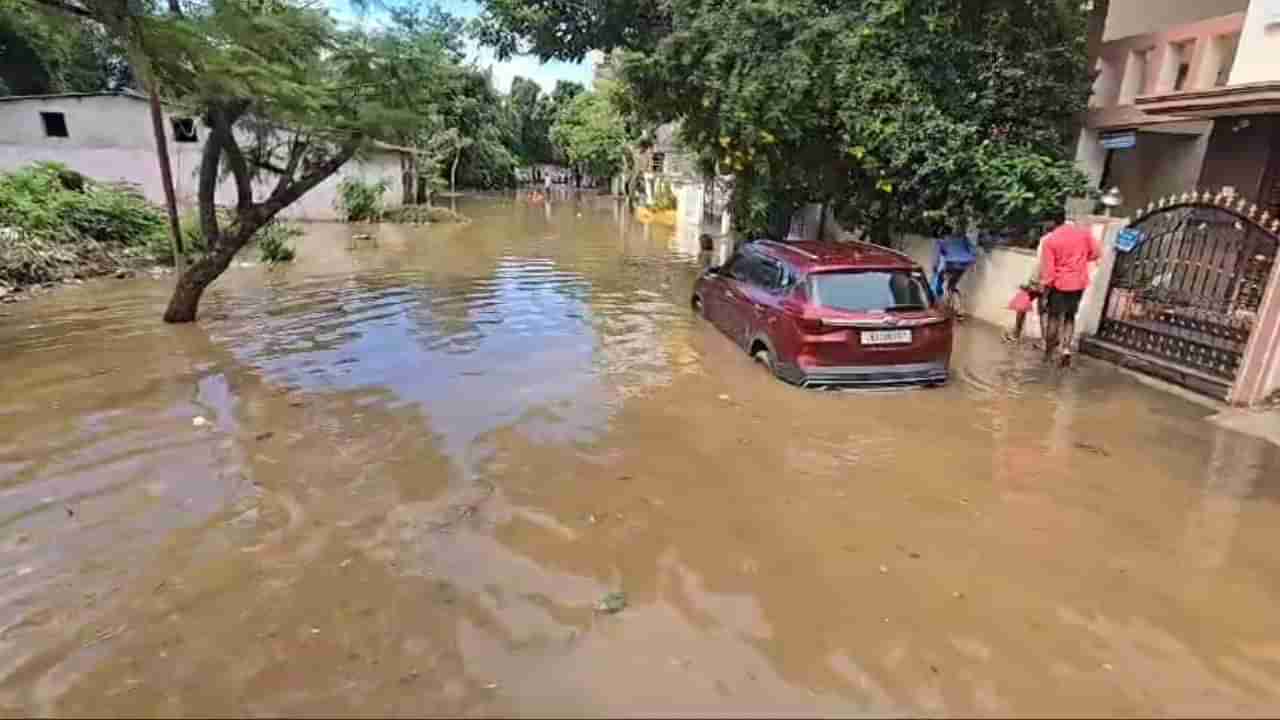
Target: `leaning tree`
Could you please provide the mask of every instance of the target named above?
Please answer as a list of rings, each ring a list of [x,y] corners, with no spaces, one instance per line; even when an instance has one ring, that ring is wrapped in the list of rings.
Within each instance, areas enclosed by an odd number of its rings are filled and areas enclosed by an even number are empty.
[[[390,79],[397,60],[360,31],[340,30],[328,14],[297,0],[218,0],[202,5],[191,5],[183,16],[147,16],[154,66],[165,87],[180,94],[178,101],[197,112],[209,129],[202,148],[197,184],[199,224],[209,250],[180,276],[164,316],[166,322],[193,322],[204,290],[228,267],[236,253],[279,213],[328,178],[379,137],[388,137],[414,118]],[[218,213],[217,194],[224,173],[229,176],[236,200],[225,218]]]
[[[360,31],[341,29],[327,12],[304,0],[14,0],[44,6],[94,24],[126,46],[132,65],[148,78],[148,85],[162,87],[167,99],[201,119],[206,127],[198,172],[197,197],[200,228],[208,250],[181,273],[163,318],[169,322],[193,322],[205,289],[227,268],[237,252],[280,213],[378,139],[398,137],[406,127],[417,129],[421,112],[429,112],[414,89],[432,83],[432,67],[398,56],[421,47],[390,46]],[[218,211],[218,189],[227,182],[234,191],[234,203],[225,214]],[[401,69],[411,64],[415,73],[408,81]]]

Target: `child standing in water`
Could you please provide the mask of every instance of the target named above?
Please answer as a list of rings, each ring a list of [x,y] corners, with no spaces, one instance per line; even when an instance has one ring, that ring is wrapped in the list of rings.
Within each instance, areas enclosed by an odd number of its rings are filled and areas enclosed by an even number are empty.
[[[1015,311],[1015,323],[1012,332],[1006,332],[1003,337],[1005,342],[1013,344],[1020,344],[1022,339],[1027,315],[1034,307],[1039,312],[1041,333],[1043,334],[1045,326],[1045,314],[1046,308],[1043,297],[1044,293],[1041,283],[1040,249],[1038,246],[1035,261],[1028,277],[1008,305],[1009,309]]]

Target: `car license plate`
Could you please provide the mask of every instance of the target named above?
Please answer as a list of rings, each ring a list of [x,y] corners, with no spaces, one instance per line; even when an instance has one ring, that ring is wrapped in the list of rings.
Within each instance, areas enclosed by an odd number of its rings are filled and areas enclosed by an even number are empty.
[[[861,334],[861,343],[864,345],[908,344],[912,342],[912,331],[908,329],[902,330],[863,331]]]

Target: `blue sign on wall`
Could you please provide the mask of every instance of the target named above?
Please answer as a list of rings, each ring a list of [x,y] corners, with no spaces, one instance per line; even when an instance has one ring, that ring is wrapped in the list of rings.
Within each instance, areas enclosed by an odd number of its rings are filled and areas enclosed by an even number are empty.
[[[1128,252],[1132,250],[1145,239],[1142,231],[1135,228],[1127,228],[1120,231],[1116,240],[1116,249],[1120,252]]]
[[[1102,147],[1109,150],[1128,149],[1136,147],[1136,131],[1127,131],[1125,132],[1109,133],[1101,135],[1100,140]]]

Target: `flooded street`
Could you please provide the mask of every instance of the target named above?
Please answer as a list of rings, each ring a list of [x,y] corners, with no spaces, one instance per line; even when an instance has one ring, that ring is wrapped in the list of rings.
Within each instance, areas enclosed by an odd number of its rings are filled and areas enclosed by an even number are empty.
[[[1086,360],[1068,374],[1042,368],[1033,350],[1013,351],[981,324],[960,327],[950,386],[930,391],[855,393],[804,391],[773,380],[687,307],[698,264],[696,240],[634,223],[608,199],[581,198],[534,206],[508,198],[460,202],[472,224],[428,227],[312,225],[288,268],[235,267],[210,290],[197,326],[171,327],[159,322],[173,279],[99,280],[0,311],[0,711],[6,715],[603,715],[608,714],[1267,715],[1280,712],[1280,448],[1203,421],[1213,411],[1148,387],[1107,366]],[[596,611],[606,594],[622,591],[629,606],[615,615]]]

